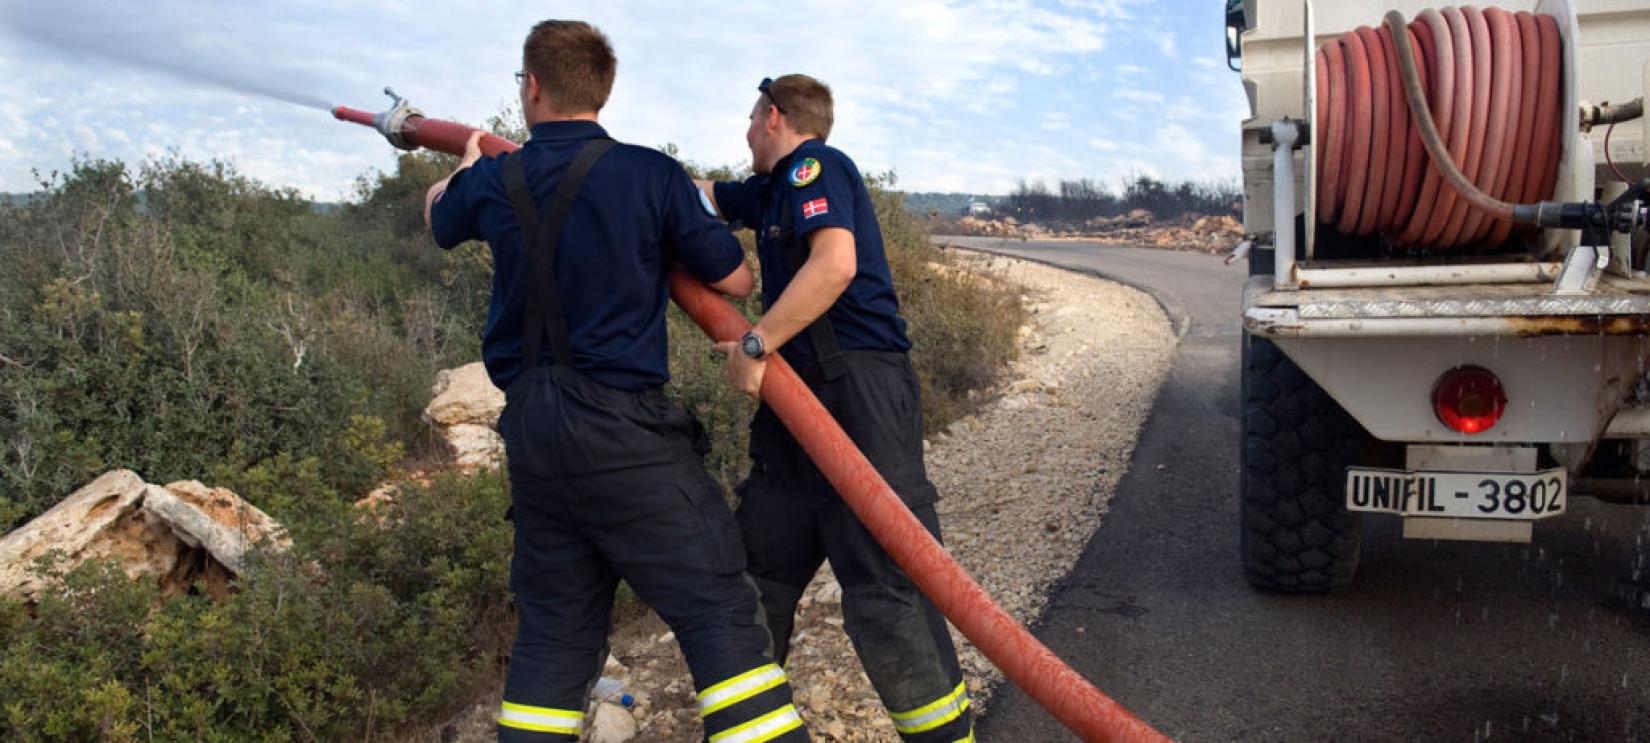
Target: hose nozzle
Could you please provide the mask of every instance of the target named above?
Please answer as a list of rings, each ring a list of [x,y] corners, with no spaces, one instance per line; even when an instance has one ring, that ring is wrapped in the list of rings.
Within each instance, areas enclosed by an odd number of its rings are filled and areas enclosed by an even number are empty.
[[[405,125],[408,119],[415,116],[421,118],[425,115],[418,109],[411,106],[405,98],[396,94],[391,87],[386,86],[383,92],[393,101],[390,110],[374,115],[373,126],[380,131],[393,146],[405,150],[413,150],[418,148],[417,144],[409,141],[405,134]]]
[[[342,106],[332,109],[335,118],[375,129],[394,147],[408,151],[422,148],[455,156],[464,156],[468,142],[479,128],[452,121],[428,118],[422,111],[413,107],[390,87],[385,87],[384,92],[393,102],[388,110],[376,114]],[[518,144],[484,131],[479,146],[483,156],[494,157],[518,149]]]
[[[409,151],[418,149],[419,144],[409,139],[408,132],[415,128],[406,126],[411,118],[424,118],[423,112],[411,106],[406,99],[395,93],[391,87],[386,86],[383,91],[393,102],[388,110],[374,114],[342,106],[332,109],[335,118],[372,127],[383,135],[390,144],[396,148]]]

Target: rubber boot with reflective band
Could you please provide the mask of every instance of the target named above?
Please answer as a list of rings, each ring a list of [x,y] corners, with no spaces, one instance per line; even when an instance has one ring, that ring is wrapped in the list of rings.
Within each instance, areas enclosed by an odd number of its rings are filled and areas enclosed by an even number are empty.
[[[802,728],[804,722],[793,705],[788,704],[781,708],[755,719],[732,728],[710,735],[709,743],[759,743],[763,741],[798,740],[807,740]]]
[[[969,741],[973,738],[969,716],[966,715],[969,705],[965,684],[959,683],[951,692],[929,704],[909,711],[890,711],[890,716],[897,730],[905,740],[930,739],[950,741]]]
[[[714,684],[700,691],[697,700],[700,713],[704,718],[708,739],[714,743],[775,740],[794,741],[808,740],[800,716],[791,703],[791,693],[787,675],[779,665],[770,663]]]
[[[584,716],[582,712],[517,704],[504,701],[498,720],[500,726],[514,730],[545,734],[544,740],[576,740],[582,732],[584,724]]]

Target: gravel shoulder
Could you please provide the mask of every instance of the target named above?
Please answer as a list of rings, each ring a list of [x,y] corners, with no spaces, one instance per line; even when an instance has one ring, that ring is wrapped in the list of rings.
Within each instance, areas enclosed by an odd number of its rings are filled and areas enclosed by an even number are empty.
[[[959,249],[947,249],[957,266],[987,281],[1017,285],[1033,314],[1021,337],[1022,354],[1000,388],[980,392],[992,402],[928,441],[928,472],[942,495],[938,510],[948,550],[1003,607],[1023,623],[1033,621],[1044,607],[1051,587],[1071,569],[1098,526],[1127,467],[1135,443],[1169,365],[1177,338],[1157,302],[1145,293],[1115,283],[1030,262]],[[840,588],[826,567],[803,598],[788,671],[815,741],[893,741],[898,740],[842,628]],[[637,728],[635,741],[690,741],[702,736],[687,669],[666,626],[650,612],[638,609],[617,622],[608,673],[623,680],[637,701],[630,714]],[[984,711],[1002,675],[953,628],[976,711]],[[447,740],[490,739],[495,699],[476,706]]]
[[[1021,285],[1033,312],[1022,343],[1022,353],[1001,396],[976,417],[952,425],[952,433],[933,442],[928,458],[929,472],[944,497],[939,507],[944,535],[953,554],[1002,606],[1024,624],[1040,615],[1053,584],[1069,572],[1098,526],[1127,468],[1135,443],[1170,364],[1177,339],[1159,304],[1146,293],[1113,282],[1026,261],[952,249],[961,264],[983,275]],[[953,631],[964,649],[962,661],[977,703],[983,710],[1001,675],[982,655]]]

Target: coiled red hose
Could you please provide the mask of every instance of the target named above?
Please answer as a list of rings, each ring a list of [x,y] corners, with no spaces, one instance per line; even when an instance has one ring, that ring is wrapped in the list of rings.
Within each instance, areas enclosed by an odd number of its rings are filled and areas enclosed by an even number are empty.
[[[1348,235],[1387,234],[1400,246],[1442,251],[1470,245],[1493,247],[1507,241],[1516,226],[1507,214],[1489,212],[1463,196],[1427,154],[1405,95],[1394,26],[1360,27],[1324,44],[1317,52],[1318,221]],[[1452,7],[1425,11],[1404,28],[1443,149],[1468,181],[1493,199],[1520,205],[1552,197],[1561,147],[1561,39],[1552,17],[1496,8]]]

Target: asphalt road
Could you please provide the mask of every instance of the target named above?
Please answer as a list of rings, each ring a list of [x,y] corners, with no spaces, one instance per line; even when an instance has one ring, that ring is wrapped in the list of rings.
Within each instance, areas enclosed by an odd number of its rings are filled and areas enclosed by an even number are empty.
[[[1577,498],[1564,518],[1538,524],[1529,546],[1402,540],[1397,518],[1365,518],[1362,560],[1356,585],[1349,592],[1325,596],[1278,596],[1249,588],[1238,563],[1239,297],[1244,269],[1205,255],[1079,243],[935,238],[1105,276],[1147,290],[1160,300],[1184,336],[1111,509],[1072,573],[1059,586],[1034,631],[1046,644],[1109,695],[1162,731],[1180,740],[1650,740],[1650,620],[1611,607],[1612,588],[1633,569],[1650,510]],[[1000,691],[979,728],[981,742],[1013,743],[1075,739],[1016,688]]]

